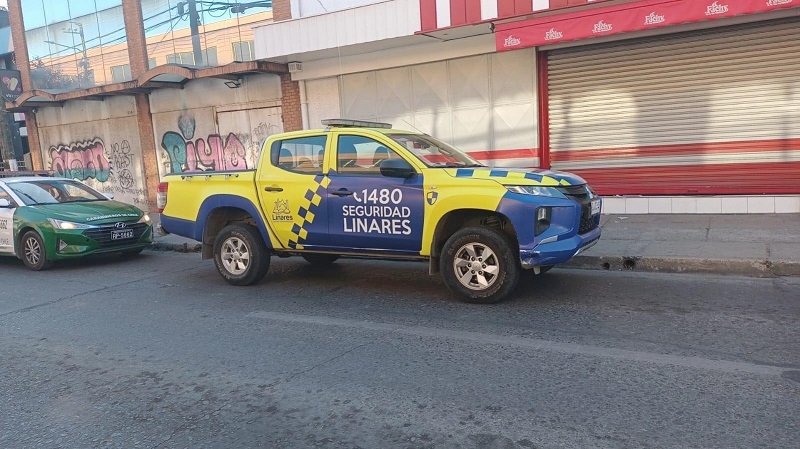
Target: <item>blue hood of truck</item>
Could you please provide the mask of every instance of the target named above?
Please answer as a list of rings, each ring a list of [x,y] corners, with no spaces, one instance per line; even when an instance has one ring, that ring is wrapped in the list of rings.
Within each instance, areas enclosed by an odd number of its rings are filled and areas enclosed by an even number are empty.
[[[566,172],[538,169],[494,168],[487,168],[482,167],[474,168],[446,169],[447,173],[456,178],[467,177],[467,178],[488,179],[494,180],[503,185],[526,185],[555,187],[560,186],[573,186],[586,184],[585,180],[579,176]]]

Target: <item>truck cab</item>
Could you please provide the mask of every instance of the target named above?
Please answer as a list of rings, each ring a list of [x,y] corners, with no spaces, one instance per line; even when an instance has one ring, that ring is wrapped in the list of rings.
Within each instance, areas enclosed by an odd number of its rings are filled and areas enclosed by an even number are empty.
[[[315,264],[333,263],[341,256],[420,259],[429,260],[430,273],[440,272],[449,288],[471,302],[492,303],[509,296],[526,269],[539,274],[592,246],[600,236],[599,219],[601,200],[580,177],[567,173],[544,170],[488,168],[464,153],[426,134],[393,129],[387,124],[338,119],[324,122],[326,128],[273,135],[264,142],[256,170],[241,172],[206,172],[165,177],[162,228],[203,242],[203,257],[214,258],[222,276],[234,285],[258,282],[268,269],[270,256],[298,255]]]

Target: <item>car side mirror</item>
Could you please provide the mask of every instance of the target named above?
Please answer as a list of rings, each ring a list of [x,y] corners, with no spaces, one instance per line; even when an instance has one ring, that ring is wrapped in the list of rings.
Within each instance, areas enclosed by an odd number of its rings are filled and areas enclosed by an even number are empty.
[[[393,159],[386,159],[380,163],[380,171],[383,176],[389,177],[409,179],[417,175],[416,171],[406,160],[398,158]]]
[[[0,208],[9,208],[11,205],[10,201],[8,199],[2,198],[4,199],[0,199]]]

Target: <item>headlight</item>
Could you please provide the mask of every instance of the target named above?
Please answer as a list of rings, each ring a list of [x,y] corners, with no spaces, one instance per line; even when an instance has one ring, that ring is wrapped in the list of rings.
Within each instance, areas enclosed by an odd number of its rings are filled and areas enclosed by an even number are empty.
[[[143,223],[150,224],[151,220],[150,216],[146,213],[139,219],[140,220],[136,223]]]
[[[521,194],[562,198],[566,198],[559,190],[553,187],[535,186],[505,186],[511,192]]]
[[[82,229],[87,229],[92,228],[95,226],[84,224],[71,222],[59,220],[51,218],[48,218],[49,221],[55,229],[65,230]]]

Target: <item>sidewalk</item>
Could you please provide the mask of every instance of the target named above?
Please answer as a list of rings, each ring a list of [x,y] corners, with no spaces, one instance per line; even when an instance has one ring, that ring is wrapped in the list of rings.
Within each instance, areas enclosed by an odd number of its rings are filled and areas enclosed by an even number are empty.
[[[671,215],[603,215],[601,221],[603,235],[597,244],[561,267],[594,269],[663,272],[686,272],[728,274],[756,277],[789,276],[800,276],[800,214],[696,215]],[[186,252],[200,252],[200,243],[174,235],[162,236],[156,235],[153,249]]]

